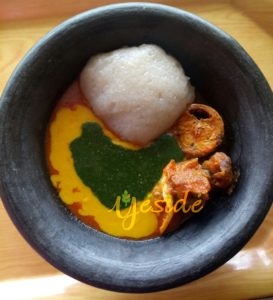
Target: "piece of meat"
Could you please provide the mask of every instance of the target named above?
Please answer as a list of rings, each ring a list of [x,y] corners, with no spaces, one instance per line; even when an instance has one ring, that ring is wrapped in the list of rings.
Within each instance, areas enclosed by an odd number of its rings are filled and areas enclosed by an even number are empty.
[[[207,171],[201,168],[203,167],[198,163],[198,158],[192,159],[177,163],[173,160],[170,161],[168,165],[164,168],[163,173],[165,177],[166,183],[168,187],[168,191],[171,195],[177,199],[183,198],[186,192],[189,191],[189,197],[196,197],[200,196],[200,199],[204,200],[208,200],[211,188],[210,181],[209,182],[210,177]]]
[[[201,164],[200,163],[198,158],[189,159],[178,163],[173,160],[172,159],[163,170],[163,174],[159,182],[154,188],[152,192],[152,197],[153,201],[161,199],[165,200],[164,210],[160,215],[159,230],[160,234],[174,230],[191,217],[194,213],[189,209],[198,199],[201,200],[200,206],[204,206],[209,198],[210,196],[210,191],[215,188],[223,189],[227,189],[231,187],[234,181],[234,177],[231,158],[222,152],[217,152]],[[178,204],[181,199],[186,199],[185,208],[189,212],[185,212],[179,208]],[[173,208],[174,207],[179,210],[174,213]]]
[[[187,158],[200,157],[205,156],[213,152],[222,142],[224,134],[224,124],[222,119],[218,112],[214,109],[209,106],[201,104],[193,103],[188,106],[187,109],[181,116],[178,120],[173,129],[173,133],[177,138],[178,142],[180,145]]]
[[[216,153],[212,155],[209,159],[203,162],[202,167],[204,169],[208,171],[210,175],[210,180],[212,187],[216,188],[225,189],[232,185],[234,178],[234,177],[231,158],[224,153],[222,152],[216,152]]]

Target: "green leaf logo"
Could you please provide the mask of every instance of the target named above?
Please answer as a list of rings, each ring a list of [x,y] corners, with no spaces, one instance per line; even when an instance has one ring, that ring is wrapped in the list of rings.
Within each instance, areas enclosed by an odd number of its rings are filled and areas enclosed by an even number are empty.
[[[127,190],[126,189],[122,195],[122,202],[125,203],[126,208],[128,204],[128,203],[132,202],[131,201],[130,193],[129,195]]]

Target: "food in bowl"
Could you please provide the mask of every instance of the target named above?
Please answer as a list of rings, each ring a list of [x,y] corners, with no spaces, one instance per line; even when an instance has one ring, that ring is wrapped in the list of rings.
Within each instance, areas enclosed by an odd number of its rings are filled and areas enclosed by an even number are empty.
[[[212,189],[226,189],[233,185],[234,177],[231,159],[223,152],[214,153],[223,140],[224,134],[224,123],[217,111],[207,105],[194,103],[194,91],[179,62],[156,45],[142,45],[119,49],[92,57],[87,63],[78,79],[65,93],[54,110],[49,127],[47,139],[47,156],[52,183],[58,191],[60,197],[67,207],[85,223],[104,232],[118,237],[138,239],[156,237],[177,228],[192,215],[203,209]]]
[[[236,41],[220,30],[197,16],[175,8],[151,3],[126,3],[97,8],[68,20],[49,33],[26,56],[13,74],[2,96],[0,125],[1,149],[1,197],[14,223],[30,244],[48,261],[60,270],[79,280],[96,287],[125,292],[152,292],[176,287],[200,278],[222,265],[240,250],[252,236],[262,222],[271,205],[272,175],[272,134],[273,129],[272,114],[272,91],[256,65]],[[56,102],[72,82],[77,78],[85,63],[92,56],[128,45],[139,45],[143,43],[155,43],[177,58],[199,93],[203,96],[207,103],[220,112],[225,122],[225,140],[218,150],[225,150],[230,156],[235,166],[241,170],[240,178],[231,196],[221,193],[210,199],[202,210],[177,230],[161,237],[139,241],[117,238],[86,226],[65,208],[49,179],[44,152],[45,130]],[[128,194],[135,196],[128,188],[127,198]]]

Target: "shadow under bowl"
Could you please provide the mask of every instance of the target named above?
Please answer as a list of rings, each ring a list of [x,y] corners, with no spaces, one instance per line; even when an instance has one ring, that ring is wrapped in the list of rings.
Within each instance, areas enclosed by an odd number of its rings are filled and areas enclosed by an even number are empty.
[[[272,160],[273,105],[272,92],[263,76],[253,61],[234,39],[207,22],[194,15],[178,9],[156,4],[132,3],[101,7],[76,16],[58,26],[33,47],[15,70],[2,95],[0,114],[0,138],[1,146],[0,159],[1,197],[11,218],[26,240],[50,263],[63,272],[81,281],[105,289],[126,292],[151,292],[175,287],[199,278],[221,266],[244,246],[262,222],[271,205],[273,158]],[[197,215],[187,222],[181,229],[162,237],[143,241],[123,240],[109,236],[86,226],[70,214],[63,206],[50,182],[45,157],[45,133],[49,118],[54,106],[64,91],[77,77],[90,56],[125,46],[139,45],[145,43],[157,44],[180,61],[193,84],[207,102],[221,113],[226,124],[228,152],[241,175],[232,195],[213,200]]]

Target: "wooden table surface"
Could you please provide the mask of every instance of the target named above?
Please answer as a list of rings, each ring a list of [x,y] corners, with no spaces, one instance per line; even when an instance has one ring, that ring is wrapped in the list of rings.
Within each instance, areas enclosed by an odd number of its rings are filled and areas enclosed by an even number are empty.
[[[182,299],[255,299],[273,296],[273,207],[261,226],[247,245],[234,257],[220,268],[203,278],[181,287],[166,291],[142,295],[134,295],[117,293],[101,290],[81,283],[61,273],[42,259],[26,242],[14,227],[0,201],[0,299],[16,299],[20,300],[41,299],[52,299],[56,300],[67,299],[75,300],[94,299],[120,300],[125,299]],[[51,29],[65,19],[77,13],[98,6],[119,1],[77,0],[35,0],[31,1],[23,0],[0,0],[0,94],[14,68],[30,47]],[[158,2],[181,8],[197,14],[218,26],[235,38],[241,44],[254,60],[263,72],[272,89],[273,87],[273,0],[262,0],[258,1],[246,0],[231,1],[211,0],[204,1],[167,0]]]

